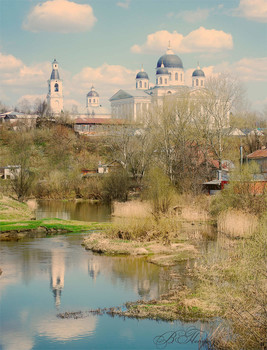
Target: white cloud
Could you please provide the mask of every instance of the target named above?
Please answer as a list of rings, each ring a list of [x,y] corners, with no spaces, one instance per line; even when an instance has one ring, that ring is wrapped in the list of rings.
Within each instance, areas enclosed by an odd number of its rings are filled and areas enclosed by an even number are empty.
[[[177,18],[181,18],[187,22],[190,23],[195,23],[201,21],[203,21],[207,19],[212,9],[202,9],[198,8],[197,10],[193,11],[182,11],[176,15]]]
[[[80,72],[73,77],[71,85],[71,95],[78,100],[80,100],[82,96],[82,101],[84,101],[82,105],[85,106],[85,98],[86,94],[90,91],[92,84],[100,95],[100,104],[107,108],[111,107],[110,106],[108,100],[114,93],[120,89],[134,89],[136,71],[131,70],[123,66],[119,65],[110,65],[106,63],[96,68],[91,67],[87,67],[83,68]]]
[[[225,71],[236,75],[241,81],[248,82],[267,82],[267,56],[262,58],[243,58],[240,60],[231,64],[229,62],[225,62],[216,66],[214,69],[216,71]]]
[[[171,33],[165,30],[159,31],[148,35],[146,42],[142,45],[136,45],[132,46],[131,51],[135,53],[156,53],[161,52],[166,49],[168,42],[170,41],[173,49],[180,53],[203,52],[217,52],[221,50],[228,50],[233,48],[233,44],[232,35],[228,33],[221,31],[213,29],[206,29],[203,27],[201,27],[191,32],[187,36],[183,36],[183,35],[175,31]]]
[[[97,19],[94,17],[92,6],[85,4],[78,4],[74,2],[66,0],[51,0],[36,5],[31,11],[23,23],[23,29],[34,32],[38,32],[42,31],[51,32],[67,33],[74,32],[82,32],[91,30]]]
[[[12,86],[14,88],[25,85],[30,85],[33,87],[39,85],[41,81],[46,82],[49,71],[51,71],[51,66],[48,62],[44,63],[41,63],[30,66],[25,65],[22,61],[18,59],[11,55],[5,55],[0,53],[0,68],[2,71],[0,78],[1,86],[4,87]]]
[[[117,2],[117,6],[127,9],[128,9],[130,4],[131,0],[126,0],[123,2]]]
[[[18,69],[23,66],[23,65],[22,61],[18,59],[11,55],[5,55],[1,53],[0,54],[0,71],[7,72],[15,70],[13,69]]]
[[[134,81],[136,72],[127,68],[123,66],[117,65],[110,65],[106,63],[96,68],[88,67],[83,68],[80,72],[73,77],[73,84],[81,89],[86,93],[90,90],[90,89],[93,84],[97,90],[100,86],[109,91],[111,87],[117,89],[122,87],[126,88],[132,86],[132,82]]]
[[[240,0],[240,3],[238,9],[234,13],[240,16],[248,19],[260,22],[267,22],[267,1],[265,0]]]

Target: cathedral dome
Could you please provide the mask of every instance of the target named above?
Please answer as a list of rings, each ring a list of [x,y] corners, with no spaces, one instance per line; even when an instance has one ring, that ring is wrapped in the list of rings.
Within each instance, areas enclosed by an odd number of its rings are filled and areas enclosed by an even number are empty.
[[[192,77],[205,77],[205,75],[203,71],[203,69],[202,71],[199,67],[192,73]]]
[[[148,74],[146,72],[142,71],[141,70],[138,74],[137,72],[136,79],[149,79]]]
[[[168,53],[160,57],[157,63],[157,68],[161,67],[162,62],[164,65],[164,67],[171,68],[182,68],[183,70],[183,64],[181,60],[177,55],[173,54],[168,54]]]

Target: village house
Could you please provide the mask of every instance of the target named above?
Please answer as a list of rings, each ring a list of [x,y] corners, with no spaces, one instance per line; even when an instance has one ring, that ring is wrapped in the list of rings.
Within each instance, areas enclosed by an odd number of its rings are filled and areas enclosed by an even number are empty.
[[[19,165],[7,165],[9,166],[1,167],[0,168],[0,177],[5,180],[11,179],[12,180],[16,177],[14,176],[18,176],[21,170],[21,166]]]
[[[0,124],[4,125],[4,124],[15,130],[15,131],[19,129],[25,129],[32,128],[36,126],[36,123],[37,115],[34,115],[26,114],[14,111],[8,111],[10,112],[1,113],[0,116]]]
[[[264,148],[263,148],[252,153],[247,156],[248,163],[249,162],[255,161],[259,166],[260,174],[259,172],[259,177],[263,179],[263,180],[267,180],[267,150],[265,146]]]

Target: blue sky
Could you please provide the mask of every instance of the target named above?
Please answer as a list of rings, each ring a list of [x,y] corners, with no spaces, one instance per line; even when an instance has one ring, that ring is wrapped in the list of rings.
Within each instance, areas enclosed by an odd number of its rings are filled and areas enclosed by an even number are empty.
[[[252,108],[260,111],[267,102],[267,0],[235,0],[229,1],[207,0],[40,0],[0,0],[0,101],[10,106],[14,106],[25,97],[32,101],[37,97],[44,98],[47,92],[47,81],[51,72],[51,63],[54,58],[58,59],[64,91],[65,107],[71,110],[73,104],[85,108],[85,97],[92,84],[100,94],[101,102],[104,106],[109,107],[108,98],[119,89],[133,89],[135,76],[142,64],[149,75],[151,83],[155,83],[155,68],[157,60],[166,50],[169,39],[175,53],[182,59],[188,84],[193,70],[199,62],[207,76],[225,71],[229,72],[240,79],[244,85]]]

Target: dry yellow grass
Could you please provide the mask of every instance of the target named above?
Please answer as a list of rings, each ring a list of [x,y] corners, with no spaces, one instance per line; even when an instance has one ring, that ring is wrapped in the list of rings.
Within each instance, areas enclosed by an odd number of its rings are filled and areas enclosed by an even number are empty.
[[[218,227],[218,231],[225,233],[233,237],[248,237],[254,233],[258,225],[258,219],[255,215],[238,210],[231,209],[223,212],[219,216],[217,221]]]
[[[128,217],[135,218],[143,218],[151,216],[151,206],[148,202],[135,200],[137,201],[131,201],[122,203],[118,202],[114,202],[113,216],[117,217],[121,217],[130,218]]]
[[[186,206],[181,208],[181,217],[183,220],[190,221],[205,221],[210,220],[210,218],[209,214],[206,210],[202,210],[201,208],[194,206],[188,206],[188,205]]]

